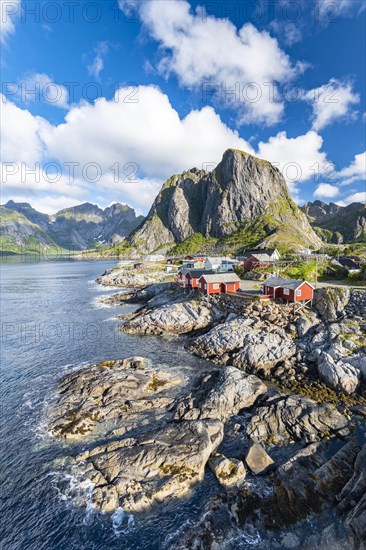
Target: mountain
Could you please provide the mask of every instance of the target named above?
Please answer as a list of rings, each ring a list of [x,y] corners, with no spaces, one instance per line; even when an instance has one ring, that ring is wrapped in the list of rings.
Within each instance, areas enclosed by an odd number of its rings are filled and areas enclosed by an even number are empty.
[[[135,211],[128,206],[117,203],[103,210],[97,206],[87,203],[63,210],[52,216],[38,212],[27,203],[17,203],[10,201],[3,207],[4,211],[16,213],[20,216],[17,220],[27,221],[34,226],[33,229],[38,228],[38,235],[42,237],[41,249],[45,241],[55,248],[60,248],[68,250],[81,250],[97,248],[103,245],[113,245],[120,242],[144,220],[143,216],[136,216]],[[1,227],[0,238],[0,244],[3,251],[7,250],[7,243],[10,236],[15,242],[22,241],[18,233],[21,229],[17,225],[9,224],[6,232],[4,223]],[[8,213],[5,218],[9,218]]]
[[[362,241],[366,241],[366,206],[361,203],[353,203],[347,206],[340,206],[334,203],[325,203],[319,200],[308,203],[302,207],[302,211],[306,214],[312,226],[318,235],[325,241],[335,243]]]
[[[241,151],[230,149],[224,153],[222,160],[211,173],[195,168],[171,177],[164,185],[156,198],[146,219],[128,238],[123,245],[125,250],[129,247],[143,253],[179,243],[199,242],[199,246],[204,246],[205,242],[226,246],[232,246],[237,251],[257,245],[275,246],[285,249],[300,249],[304,247],[319,247],[322,243],[310,226],[306,217],[292,200],[285,181],[280,171],[268,162]]]
[[[28,253],[32,254],[47,253],[56,253],[57,246],[47,233],[38,225],[33,223],[26,217],[22,214],[13,210],[0,206],[0,253],[4,252],[14,254]]]

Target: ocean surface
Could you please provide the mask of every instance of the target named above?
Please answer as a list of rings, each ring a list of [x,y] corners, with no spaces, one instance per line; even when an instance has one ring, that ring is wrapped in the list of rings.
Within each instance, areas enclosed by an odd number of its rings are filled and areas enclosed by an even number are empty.
[[[9,550],[44,549],[155,549],[169,546],[169,539],[181,525],[197,516],[210,490],[210,483],[199,486],[192,496],[184,501],[178,501],[151,514],[127,515],[120,509],[113,515],[101,514],[84,505],[78,506],[78,497],[89,489],[79,484],[77,477],[64,463],[68,456],[72,456],[72,446],[54,440],[48,435],[45,412],[47,405],[54,395],[58,380],[70,370],[105,360],[140,355],[150,357],[154,364],[167,368],[196,370],[200,368],[200,360],[191,356],[174,340],[123,335],[119,330],[116,315],[132,307],[117,308],[101,307],[97,298],[117,291],[97,284],[95,279],[114,262],[59,261],[25,263],[12,261],[1,263],[1,319],[2,327],[1,376],[1,431],[0,435],[1,507],[0,515],[2,548]]]
[[[67,458],[73,455],[73,446],[52,439],[47,432],[46,411],[47,405],[54,397],[58,381],[66,373],[100,361],[138,355],[147,356],[159,367],[181,371],[200,371],[207,363],[187,353],[181,344],[174,339],[125,335],[118,330],[117,314],[130,309],[127,305],[122,308],[101,307],[97,298],[117,290],[98,285],[94,280],[107,268],[113,266],[114,262],[57,261],[27,263],[14,261],[1,263],[1,318],[2,340],[1,365],[1,429],[0,438],[1,506],[0,515],[2,548],[8,550],[50,550],[169,549],[188,525],[194,524],[202,513],[209,498],[220,490],[211,472],[207,471],[205,480],[195,488],[190,496],[159,506],[150,513],[131,515],[119,508],[113,515],[98,513],[84,501],[89,488],[81,483],[76,472],[67,464]],[[229,549],[272,548],[264,534],[241,532],[221,548]],[[317,528],[313,522],[302,524],[301,532],[313,533]],[[275,548],[282,548],[280,535],[275,537]]]

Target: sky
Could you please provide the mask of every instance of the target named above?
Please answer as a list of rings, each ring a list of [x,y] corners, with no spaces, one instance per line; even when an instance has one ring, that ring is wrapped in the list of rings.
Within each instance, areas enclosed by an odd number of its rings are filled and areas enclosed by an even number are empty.
[[[366,2],[357,0],[51,0],[1,0],[1,203],[11,200],[31,203],[35,209],[50,213],[87,201],[105,208],[115,202],[128,203],[139,213],[146,214],[161,186],[170,176],[196,166],[210,171],[217,165],[226,149],[237,148],[270,161],[283,173],[295,201],[300,204],[317,199],[345,205],[366,200],[365,106],[366,84]]]

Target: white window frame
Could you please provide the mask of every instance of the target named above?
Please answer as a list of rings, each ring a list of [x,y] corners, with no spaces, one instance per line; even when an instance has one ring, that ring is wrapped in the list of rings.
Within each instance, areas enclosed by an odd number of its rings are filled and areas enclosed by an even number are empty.
[[[283,294],[287,296],[291,295],[290,294],[290,290],[286,288],[283,289]]]
[[[207,283],[205,283],[204,286],[205,290],[207,290]]]
[[[214,283],[213,286],[213,290],[216,290],[220,289],[220,284],[216,283]]]
[[[302,294],[301,289],[297,289],[299,290],[296,290],[296,294],[297,296],[301,296]]]

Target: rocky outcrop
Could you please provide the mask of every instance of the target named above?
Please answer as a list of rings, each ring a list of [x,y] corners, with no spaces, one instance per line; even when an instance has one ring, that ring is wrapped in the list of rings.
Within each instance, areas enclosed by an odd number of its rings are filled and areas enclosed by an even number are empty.
[[[361,376],[361,371],[345,360],[340,360],[336,362],[329,353],[323,353],[321,362],[318,367],[319,378],[326,383],[330,387],[348,394],[353,394],[359,385]]]
[[[133,334],[154,334],[158,335],[167,334],[172,334],[176,335],[189,333],[195,330],[200,330],[210,325],[218,319],[219,313],[216,313],[215,309],[203,304],[199,299],[190,301],[168,304],[144,311],[138,313],[121,326],[121,330],[126,333]]]
[[[346,526],[361,549],[366,542],[366,443],[357,455],[352,476],[342,490],[339,497],[340,502],[338,506],[338,511],[342,514],[346,514]]]
[[[255,376],[251,375],[248,376],[234,367],[226,367],[219,370],[199,376],[190,393],[179,400],[176,406],[174,419],[178,420],[205,419],[218,419],[224,423],[231,417],[244,409],[248,409],[255,403],[258,398],[266,393],[267,389],[266,385]]]
[[[59,397],[49,411],[50,423],[50,432],[55,436],[71,440],[82,439],[100,429],[103,425],[113,422],[119,422],[118,431],[123,433],[134,427],[138,418],[139,423],[165,414],[174,401],[173,396],[175,392],[166,392],[182,384],[182,379],[170,373],[162,371],[157,372],[149,364],[147,360],[141,357],[135,357],[117,361],[107,361],[88,368],[80,372],[73,372],[62,379],[59,385]]]
[[[287,335],[283,329],[279,329],[270,333],[267,327],[257,328],[255,320],[241,317],[237,317],[232,320],[214,327],[210,332],[197,338],[192,344],[190,348],[194,353],[202,357],[222,363],[232,361],[234,365],[248,372],[267,374],[277,363],[293,356],[296,352],[294,341]]]
[[[289,524],[305,518],[312,513],[319,513],[326,502],[328,505],[335,505],[339,494],[352,477],[355,461],[360,448],[355,439],[347,443],[330,459],[326,460],[324,444],[314,443],[295,453],[288,461],[276,470],[275,485],[276,505],[281,519],[277,518],[278,523]]]
[[[136,288],[143,287],[164,281],[164,279],[168,280],[172,278],[171,274],[165,272],[161,266],[152,267],[143,271],[135,270],[131,266],[127,266],[122,263],[115,267],[106,271],[102,276],[96,279],[97,282],[105,286],[112,286],[128,288]]]
[[[322,320],[328,323],[334,321],[345,315],[345,308],[349,301],[350,297],[350,291],[348,288],[338,287],[328,287],[326,288],[316,289],[314,293],[313,306],[319,314]]]
[[[220,422],[213,420],[169,424],[137,439],[132,437],[112,442],[81,454],[75,460],[85,462],[84,471],[95,486],[92,497],[94,505],[106,511],[113,511],[120,504],[125,511],[141,511],[168,498],[176,498],[185,495],[195,483],[203,479],[206,464],[211,454],[217,449],[223,438],[223,427]]]
[[[166,499],[175,498],[186,494],[194,484],[203,479],[206,464],[211,456],[215,454],[223,438],[225,423],[242,409],[249,409],[260,396],[266,392],[266,386],[254,376],[248,376],[233,367],[209,372],[190,381],[164,371],[154,369],[145,358],[135,357],[117,361],[107,361],[70,374],[61,380],[58,397],[49,408],[49,430],[53,436],[73,441],[80,440],[88,442],[87,450],[76,456],[74,462],[85,480],[93,485],[92,502],[98,508],[110,513],[120,505],[125,510],[140,511]],[[228,486],[239,483],[245,478],[244,465],[235,459],[213,456],[211,466],[221,484]]]
[[[347,419],[331,405],[323,403],[319,404],[309,398],[297,396],[276,395],[267,399],[265,403],[258,407],[247,427],[247,433],[254,442],[265,442],[277,445],[282,445],[294,441],[314,442],[330,436],[344,436],[348,435]]]
[[[228,237],[238,229],[245,227],[247,232],[251,231],[260,241],[275,244],[283,241],[289,246],[320,246],[321,242],[311,228],[305,216],[291,199],[286,183],[280,171],[268,162],[241,151],[230,149],[224,153],[222,160],[212,172],[207,173],[196,168],[170,178],[163,186],[155,200],[145,221],[128,239],[128,243],[135,249],[142,252],[151,251],[168,243],[179,243],[198,233],[204,236],[223,238]]]

